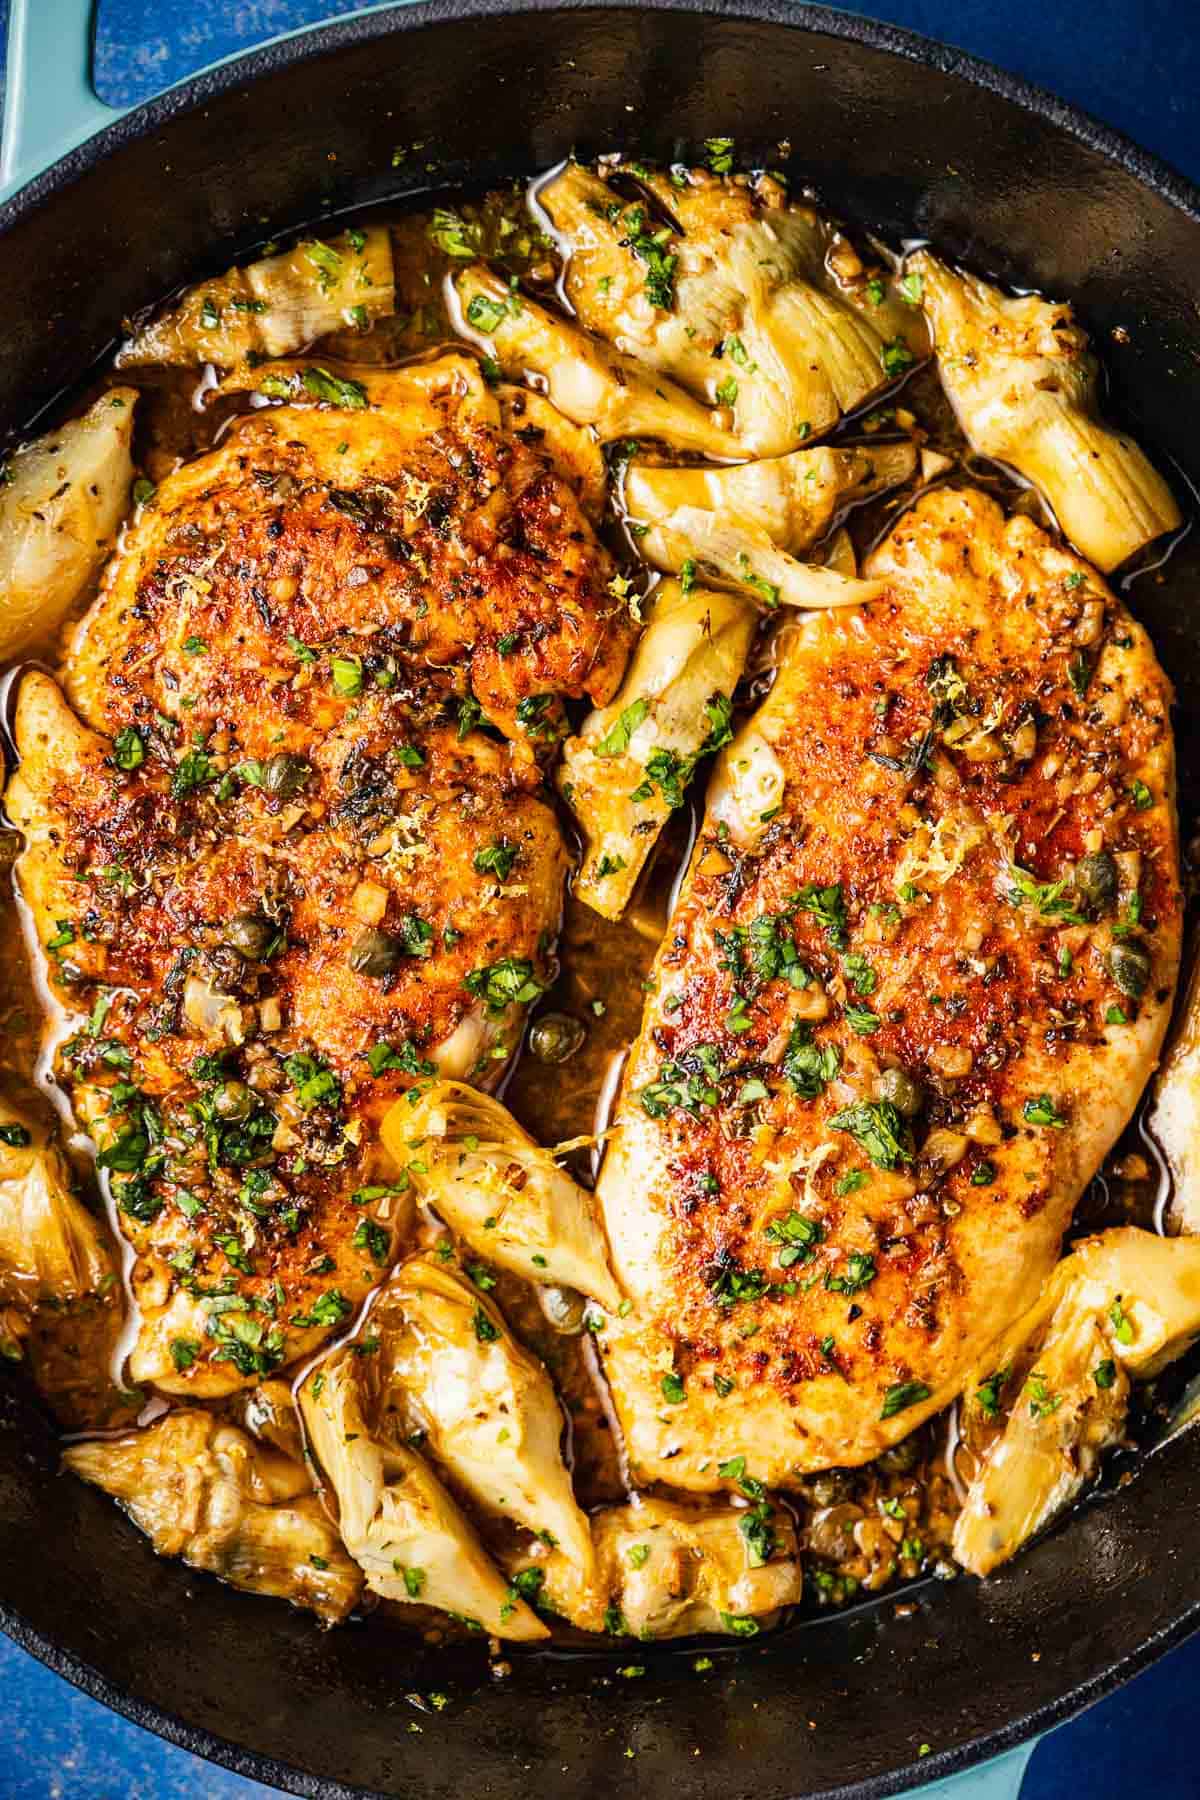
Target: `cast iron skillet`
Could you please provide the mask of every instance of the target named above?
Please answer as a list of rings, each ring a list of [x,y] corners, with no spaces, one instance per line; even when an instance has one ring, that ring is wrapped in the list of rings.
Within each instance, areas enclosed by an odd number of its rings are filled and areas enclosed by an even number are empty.
[[[75,151],[0,210],[4,275],[0,290],[0,418],[18,425],[104,353],[115,321],[281,228],[426,183],[513,175],[626,140],[664,159],[721,132],[775,163],[778,138],[793,140],[793,164],[830,204],[892,240],[921,235],[979,266],[1074,298],[1101,344],[1119,324],[1131,341],[1109,351],[1114,404],[1180,472],[1200,478],[1200,196],[1143,153],[1040,93],[929,42],[858,19],[772,0],[565,6],[530,0],[467,0],[386,11],[267,48],[170,92]],[[715,1648],[713,1669],[697,1674],[693,1654],[640,1648],[612,1657],[515,1657],[512,1677],[489,1681],[482,1661],[449,1666],[393,1631],[368,1625],[324,1634],[306,1617],[160,1560],[102,1494],[57,1475],[54,1438],[17,1380],[0,1394],[0,1620],[19,1642],[110,1706],[189,1748],[298,1793],[517,1798],[541,1790],[564,1800],[676,1791],[694,1800],[892,1793],[917,1776],[944,1775],[1027,1738],[1111,1689],[1200,1623],[1200,1559],[1194,1552],[1200,1433],[1187,1434],[1150,1459],[1122,1491],[1084,1511],[985,1586],[966,1578],[861,1609],[737,1651]],[[1132,592],[1191,718],[1200,689],[1193,614],[1198,559],[1183,548],[1160,585],[1143,578]],[[1180,730],[1186,776],[1196,773],[1194,734]],[[432,1689],[452,1696],[445,1710],[415,1708]],[[648,1671],[640,1680],[616,1673],[634,1660]],[[425,146],[393,168],[395,148]]]

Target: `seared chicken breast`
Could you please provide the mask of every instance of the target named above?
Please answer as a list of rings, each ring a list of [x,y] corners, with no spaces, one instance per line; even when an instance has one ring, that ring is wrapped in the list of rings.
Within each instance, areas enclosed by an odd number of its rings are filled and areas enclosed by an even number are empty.
[[[137,1254],[132,1278],[141,1311],[131,1377],[181,1392],[218,1394],[284,1365],[349,1317],[397,1248],[406,1212],[405,1181],[380,1179],[375,1126],[398,1090],[434,1069],[487,1086],[515,1050],[523,1009],[548,983],[566,859],[534,756],[555,737],[559,693],[607,693],[626,632],[601,584],[609,565],[572,491],[536,447],[505,436],[470,359],[375,378],[378,406],[321,401],[260,411],[164,485],[133,526],[63,673],[80,718],[45,674],[26,676],[15,715],[21,765],[7,802],[28,843],[19,868],[54,991],[72,1018],[58,1061]],[[513,743],[483,733],[470,680]]]
[[[304,363],[263,365],[236,382],[284,405],[260,407],[227,434],[219,447],[171,476],[141,512],[70,660],[69,691],[89,723],[114,735],[125,726],[146,727],[159,712],[187,727],[188,735],[236,709],[250,754],[288,747],[292,679],[316,663],[338,692],[395,684],[396,658],[450,674],[456,692],[517,740],[535,749],[554,743],[563,695],[605,702],[618,683],[634,627],[625,604],[607,591],[614,571],[576,495],[537,444],[502,431],[500,406],[471,357],[450,354],[401,371],[352,373]]]
[[[784,1484],[798,1472],[868,1460],[950,1399],[987,1342],[1038,1295],[1078,1195],[1127,1120],[1161,1044],[1178,968],[1180,908],[1168,687],[1144,634],[1093,572],[1024,517],[1008,519],[981,492],[938,489],[901,520],[867,567],[887,589],[861,610],[813,614],[791,632],[776,683],[760,712],[722,753],[686,882],[663,941],[598,1190],[617,1277],[634,1306],[608,1319],[599,1342],[635,1475],[698,1490],[722,1485],[722,1464],[743,1455],[757,1480]]]

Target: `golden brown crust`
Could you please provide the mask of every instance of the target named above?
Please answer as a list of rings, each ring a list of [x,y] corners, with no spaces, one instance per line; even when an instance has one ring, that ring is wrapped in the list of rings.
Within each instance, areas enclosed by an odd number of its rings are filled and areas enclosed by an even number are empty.
[[[620,1132],[599,1189],[621,1282],[639,1305],[611,1326],[609,1372],[638,1470],[681,1486],[716,1486],[719,1460],[753,1450],[755,1474],[778,1482],[793,1469],[864,1460],[947,1398],[972,1346],[1026,1303],[1051,1265],[1076,1198],[1134,1106],[1160,1044],[1178,967],[1180,912],[1168,687],[1143,634],[1094,574],[1023,518],[1007,522],[984,495],[941,491],[906,516],[874,560],[891,591],[854,613],[813,615],[796,632],[774,690],[750,729],[769,742],[786,780],[783,804],[749,853],[721,834],[747,733],[724,753],[687,883],[656,964],[656,989],[626,1076]],[[1098,907],[1076,886],[1081,859],[1100,850],[1112,857],[1120,892]],[[883,1110],[893,1070],[918,1082],[926,1101],[915,1124]],[[1143,996],[1122,992],[1111,974],[1112,955],[1150,959]],[[790,986],[779,948],[809,971],[808,986]],[[664,1405],[663,1373],[682,1381],[685,1400]]]
[[[71,695],[89,722],[111,734],[164,713],[196,731],[237,723],[246,754],[263,754],[314,721],[334,657],[364,659],[366,681],[395,679],[396,658],[448,673],[456,695],[474,695],[487,717],[515,738],[542,746],[554,740],[560,695],[606,701],[619,679],[634,628],[626,607],[607,591],[614,569],[571,488],[536,445],[500,432],[495,402],[458,371],[463,358],[447,358],[446,391],[430,393],[429,364],[420,390],[402,374],[378,376],[369,385],[338,377],[363,400],[351,409],[296,404],[260,410],[235,424],[219,447],[164,481],[130,533],[107,590],[82,631],[70,671]],[[302,381],[303,370],[275,380]]]
[[[549,980],[566,858],[535,758],[553,743],[562,695],[602,694],[618,679],[630,618],[603,589],[610,565],[572,491],[537,448],[505,436],[474,364],[449,359],[372,379],[369,405],[298,405],[262,411],[236,425],[219,449],[168,478],[134,525],[65,671],[70,690],[94,729],[85,728],[45,675],[24,681],[16,725],[23,764],[8,801],[28,840],[20,871],[56,994],[79,1023],[60,1053],[62,1075],[101,1149],[122,1226],[138,1251],[133,1280],[142,1309],[133,1377],[194,1393],[220,1392],[292,1359],[348,1318],[397,1247],[409,1204],[380,1174],[374,1126],[398,1093],[433,1068],[488,1086],[515,1048],[524,1006]],[[502,744],[478,727],[481,707],[517,741]]]

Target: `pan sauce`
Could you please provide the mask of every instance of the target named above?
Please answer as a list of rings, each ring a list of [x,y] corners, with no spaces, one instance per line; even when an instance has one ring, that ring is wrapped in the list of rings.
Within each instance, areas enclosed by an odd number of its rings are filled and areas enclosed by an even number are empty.
[[[665,835],[637,900],[621,924],[611,924],[569,896],[559,949],[560,977],[541,1005],[503,1094],[507,1103],[538,1143],[553,1144],[603,1131],[619,1060],[639,1028],[644,982],[667,917],[668,897],[689,844],[688,817],[679,813]],[[946,1549],[971,1459],[959,1441],[954,1417],[921,1428],[866,1468],[809,1476],[789,1499],[795,1510],[812,1605],[836,1604],[924,1573],[954,1574]],[[456,239],[464,220],[474,249],[495,256],[535,294],[560,293],[562,264],[553,243],[530,228],[522,193],[512,189],[477,203],[390,217],[397,278],[397,316],[320,343],[318,353],[385,365],[443,344],[453,336],[444,296],[445,277],[456,267]],[[157,1417],[164,1403],[123,1385],[119,1351],[125,1298],[116,1283],[104,1294],[37,1317],[25,1347],[29,1366],[46,1400],[66,1432],[108,1430]],[[626,1487],[586,1328],[556,1331],[527,1285],[501,1272],[494,1292],[514,1330],[548,1367],[569,1416],[568,1445],[577,1495],[585,1509],[623,1499]],[[189,371],[146,369],[105,376],[141,390],[134,459],[151,483],[215,444],[247,398],[203,400],[210,383]],[[10,1097],[51,1117],[66,1113],[39,1060],[40,1013],[19,912],[8,875],[19,846],[14,832],[0,838],[5,874],[0,931],[0,1073]],[[869,434],[881,441],[917,429],[925,445],[1015,508],[1041,513],[1034,492],[969,452],[931,367],[836,432],[832,441]],[[1080,1206],[1080,1229],[1120,1222],[1151,1222],[1156,1182],[1142,1143],[1129,1132]],[[879,538],[913,492],[911,486],[854,509],[845,523],[860,554]],[[545,1062],[530,1046],[548,1038],[536,1019],[564,1014],[582,1028],[581,1042],[565,1062]],[[761,698],[773,674],[769,640],[737,698],[741,710]],[[639,569],[617,517],[611,516],[605,534],[629,576]],[[576,1178],[591,1184],[595,1156],[587,1149],[571,1157]],[[241,1395],[220,1408],[242,1421],[247,1409]],[[74,1158],[81,1183],[90,1184],[86,1155]],[[36,649],[51,662],[57,645],[49,641]],[[429,1614],[425,1629],[446,1629]]]

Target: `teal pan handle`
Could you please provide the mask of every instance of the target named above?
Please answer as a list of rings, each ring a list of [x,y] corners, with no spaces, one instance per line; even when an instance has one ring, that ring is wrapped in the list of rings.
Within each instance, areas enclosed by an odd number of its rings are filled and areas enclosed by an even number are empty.
[[[99,100],[92,85],[93,0],[10,0],[3,129],[0,145],[0,180],[6,197],[68,152],[122,115]]]
[[[0,138],[0,198],[7,198],[80,144],[123,116],[125,109],[112,108],[99,99],[93,86],[94,0],[10,0],[3,129]],[[920,1789],[924,1800],[1017,1800],[1024,1771],[1034,1746],[1029,1744],[966,1773]],[[383,10],[377,3],[337,17],[344,19]],[[303,35],[301,31],[281,34],[272,42]]]
[[[120,118],[130,109],[110,107],[97,96],[92,80],[95,0],[10,0],[3,127],[0,137],[0,200],[6,199],[80,144]],[[338,22],[382,11],[397,0],[376,0],[349,13],[338,13]],[[322,21],[315,20],[308,26],[275,35],[262,42],[280,42],[303,35]],[[209,66],[236,61],[238,53]]]
[[[920,1788],[920,1800],[1019,1800],[1023,1777],[1036,1745],[1035,1740],[967,1772]]]

